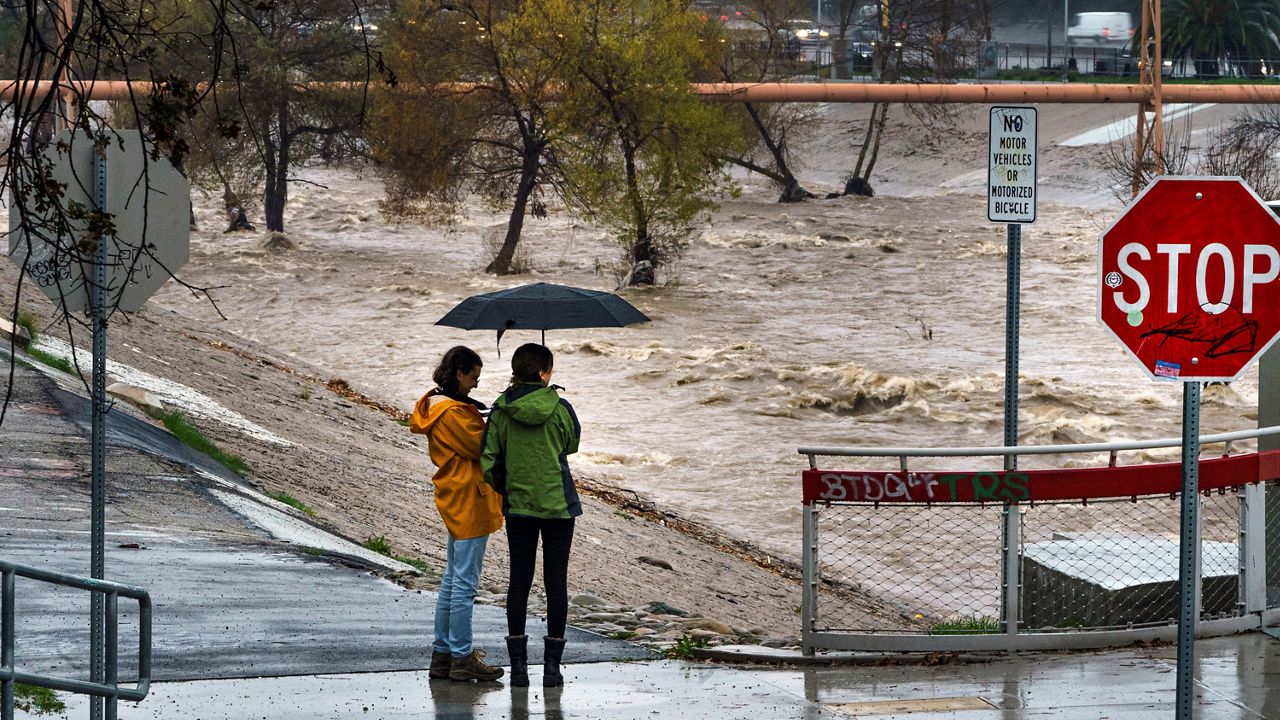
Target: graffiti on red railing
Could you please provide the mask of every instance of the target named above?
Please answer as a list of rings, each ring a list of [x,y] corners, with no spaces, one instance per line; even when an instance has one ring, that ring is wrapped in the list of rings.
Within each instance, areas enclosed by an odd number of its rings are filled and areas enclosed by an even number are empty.
[[[817,475],[821,486],[814,499],[821,501],[843,501],[954,502],[960,499],[999,502],[1008,501],[1015,502],[1029,499],[1026,474],[1020,473],[919,473],[913,472],[891,473],[862,473],[822,472]]]
[[[1181,489],[1181,464],[1176,462],[1112,467],[1054,469],[1018,471],[897,471],[851,471],[810,469],[803,472],[803,502],[884,502],[888,503],[1011,502],[1121,498],[1178,493]],[[1200,460],[1199,469],[1199,487],[1201,491],[1217,490],[1280,479],[1280,450]]]

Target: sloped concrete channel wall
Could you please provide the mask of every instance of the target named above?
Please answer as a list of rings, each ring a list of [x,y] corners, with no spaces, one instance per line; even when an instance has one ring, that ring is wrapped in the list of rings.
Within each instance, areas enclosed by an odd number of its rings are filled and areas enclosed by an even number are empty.
[[[933,449],[801,448],[811,461],[804,475],[804,544],[805,594],[802,612],[804,650],[948,651],[1074,649],[1176,639],[1177,629],[1180,464],[1117,465],[1117,453],[1179,444],[1180,440],[1071,446]],[[1280,578],[1267,575],[1268,558],[1280,553],[1280,514],[1264,512],[1268,500],[1280,495],[1280,451],[1268,450],[1201,460],[1199,637],[1241,632],[1280,621]],[[1011,451],[1028,454],[1108,453],[1108,466],[1057,470],[959,472],[906,470],[909,462],[920,468],[942,456],[999,456]],[[849,584],[898,606],[899,616],[868,621],[846,616],[828,587]],[[898,471],[825,470],[831,456],[842,456],[840,465],[874,465],[874,457],[898,459]],[[1205,443],[1262,440],[1280,433],[1280,427],[1203,437]]]

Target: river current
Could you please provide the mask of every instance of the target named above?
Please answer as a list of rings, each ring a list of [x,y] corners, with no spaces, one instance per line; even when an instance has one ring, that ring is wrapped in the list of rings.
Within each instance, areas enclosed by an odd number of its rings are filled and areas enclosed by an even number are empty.
[[[1006,228],[987,221],[982,195],[937,193],[910,197],[841,198],[780,206],[767,186],[750,184],[741,198],[725,202],[658,287],[621,292],[653,320],[630,328],[550,331],[545,342],[556,354],[555,378],[583,421],[583,441],[573,467],[605,482],[627,487],[778,553],[799,557],[801,446],[937,446],[1002,445],[1005,332]],[[225,321],[203,300],[171,284],[157,295],[158,303],[298,357],[366,392],[408,408],[427,389],[433,364],[450,345],[464,343],[480,351],[486,367],[476,396],[489,402],[505,387],[510,354],[520,343],[540,340],[535,332],[508,332],[497,355],[495,333],[438,327],[434,322],[467,296],[539,280],[613,291],[617,250],[606,234],[553,207],[549,219],[527,221],[522,252],[531,272],[501,279],[481,272],[505,225],[505,214],[475,207],[452,230],[387,222],[378,211],[382,187],[375,177],[346,170],[308,169],[292,193],[285,226],[301,248],[291,251],[261,250],[262,233],[224,234],[218,198],[197,198],[199,224],[185,281],[212,287]],[[1150,381],[1096,321],[1097,238],[1120,208],[1042,205],[1036,223],[1023,228],[1019,443],[1036,444],[1174,437],[1180,434],[1180,386]],[[1256,422],[1257,370],[1236,383],[1208,388],[1204,398],[1204,432],[1243,429]],[[1105,457],[1028,458],[1021,467],[1105,464]],[[831,460],[844,469],[893,469],[897,462]],[[930,468],[997,467],[998,461],[937,460]],[[1176,449],[1147,456],[1176,460]]]

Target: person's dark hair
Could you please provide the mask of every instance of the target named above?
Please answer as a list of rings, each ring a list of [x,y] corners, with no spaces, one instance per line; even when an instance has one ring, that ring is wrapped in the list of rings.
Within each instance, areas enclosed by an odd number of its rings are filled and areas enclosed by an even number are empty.
[[[518,347],[512,356],[511,364],[513,373],[510,384],[541,382],[540,373],[552,370],[554,361],[552,352],[544,346],[536,343],[527,343]]]
[[[457,372],[468,373],[478,366],[482,367],[483,363],[480,357],[476,352],[465,346],[454,346],[445,353],[433,374],[433,379],[436,384],[447,392],[457,392]]]

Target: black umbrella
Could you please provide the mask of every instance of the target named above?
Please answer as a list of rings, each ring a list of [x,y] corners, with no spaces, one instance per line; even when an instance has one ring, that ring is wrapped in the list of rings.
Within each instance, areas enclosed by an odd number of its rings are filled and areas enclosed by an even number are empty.
[[[447,313],[435,324],[466,329],[497,329],[499,343],[504,331],[511,329],[535,329],[543,331],[543,344],[546,330],[574,328],[619,327],[649,321],[648,317],[618,295],[612,293],[546,283],[537,283],[469,297]]]

